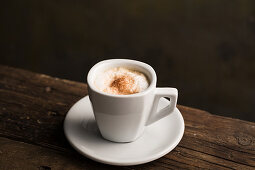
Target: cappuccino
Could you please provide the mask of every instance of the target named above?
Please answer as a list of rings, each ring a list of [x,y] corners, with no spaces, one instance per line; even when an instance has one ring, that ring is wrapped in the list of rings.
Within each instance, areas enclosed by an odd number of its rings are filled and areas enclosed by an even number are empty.
[[[99,73],[96,78],[94,84],[97,89],[101,91],[109,94],[122,95],[127,95],[141,92],[148,88],[149,84],[149,82],[146,76],[142,73],[138,71],[123,67],[116,67],[104,71],[104,72]]]

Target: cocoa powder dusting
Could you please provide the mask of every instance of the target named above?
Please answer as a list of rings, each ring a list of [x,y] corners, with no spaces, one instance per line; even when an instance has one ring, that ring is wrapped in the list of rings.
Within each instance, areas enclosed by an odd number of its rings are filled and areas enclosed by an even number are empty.
[[[130,76],[126,75],[123,75],[119,77],[115,77],[114,81],[112,82],[110,86],[115,93],[121,95],[125,95],[137,93],[139,92],[139,89],[133,89],[133,88],[135,84],[135,80]]]

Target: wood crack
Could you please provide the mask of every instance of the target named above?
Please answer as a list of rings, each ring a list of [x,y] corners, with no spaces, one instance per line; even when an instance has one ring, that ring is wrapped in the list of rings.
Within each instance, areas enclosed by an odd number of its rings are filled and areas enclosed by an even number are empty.
[[[172,161],[177,162],[181,164],[185,164],[185,165],[194,167],[198,168],[202,168],[194,165],[191,165],[184,162],[177,161],[177,160],[166,157],[161,158],[163,159],[172,160]],[[167,164],[169,163],[164,162],[159,160],[159,162],[161,162],[165,164]],[[170,165],[172,165],[172,164],[168,164]],[[180,168],[179,166],[178,168]]]
[[[242,165],[251,167],[255,167],[255,166],[245,164],[238,162],[228,159],[227,159],[223,157],[221,157],[207,153],[197,150],[183,146],[179,146],[186,149],[192,150],[196,152],[199,152],[206,155],[210,155],[210,156],[214,157],[228,161],[233,162],[233,163]],[[223,164],[222,166],[224,166]]]

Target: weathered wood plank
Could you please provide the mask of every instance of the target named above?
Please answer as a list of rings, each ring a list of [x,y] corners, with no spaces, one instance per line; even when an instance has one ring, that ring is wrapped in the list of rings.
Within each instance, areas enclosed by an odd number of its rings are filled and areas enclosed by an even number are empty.
[[[51,169],[57,169],[61,170],[66,169],[106,169],[104,168],[111,169],[118,169],[117,167],[100,164],[90,160],[75,153],[69,153],[69,154],[62,152],[35,145],[29,144],[23,142],[11,140],[6,138],[0,137],[0,170],[19,169],[40,169],[44,170]],[[124,169],[129,169],[127,168],[121,168]]]
[[[51,77],[43,74],[35,74],[31,72],[25,70],[17,69],[0,65],[1,69],[0,70],[0,88],[3,89],[20,93],[33,97],[56,102],[57,103],[62,103],[66,104],[68,103],[72,103],[82,96],[87,95],[87,85],[83,83],[75,82],[67,80],[56,78]],[[86,76],[83,80],[85,81]]]
[[[11,140],[0,136],[0,169],[6,170],[13,169],[44,169],[42,168],[48,169],[80,169],[137,169],[152,170],[156,168],[159,169],[169,169],[184,168],[193,169],[192,167],[188,167],[187,165],[180,163],[179,164],[174,161],[170,161],[166,162],[166,160],[154,161],[145,165],[134,166],[126,167],[122,167],[110,166],[98,163],[81,156],[75,152],[71,153],[61,152],[63,151],[58,151],[44,147],[34,145],[18,141]]]
[[[68,144],[64,136],[62,127],[64,118],[71,105],[87,94],[87,86],[86,84],[64,80],[9,67],[4,66],[0,66],[0,136],[42,146],[48,149],[53,149],[66,154],[77,154]],[[255,168],[255,123],[213,115],[207,112],[179,105],[178,107],[183,115],[185,122],[185,134],[180,144],[170,153],[164,157],[156,161],[143,165],[131,167],[140,169],[153,167],[157,167],[169,169],[198,169],[202,168],[217,169],[250,169]],[[87,161],[87,158],[82,161]]]

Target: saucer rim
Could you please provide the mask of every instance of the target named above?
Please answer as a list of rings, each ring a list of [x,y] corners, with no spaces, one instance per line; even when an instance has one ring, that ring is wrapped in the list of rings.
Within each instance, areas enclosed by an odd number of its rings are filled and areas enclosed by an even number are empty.
[[[121,159],[117,160],[109,159],[102,157],[96,155],[92,153],[84,147],[83,149],[80,149],[78,145],[77,147],[72,140],[71,137],[68,136],[67,131],[68,127],[67,126],[67,118],[73,107],[83,100],[86,100],[88,97],[88,100],[90,100],[88,95],[84,97],[75,102],[68,111],[65,117],[64,121],[64,125],[63,127],[65,136],[67,139],[70,145],[79,153],[87,158],[91,159],[91,160],[105,164],[117,166],[127,166],[138,165],[150,162],[162,157],[173,150],[180,142],[184,134],[185,129],[185,125],[183,117],[181,113],[177,107],[175,109],[178,113],[178,117],[180,118],[181,126],[180,132],[179,132],[174,141],[170,146],[165,149],[162,149],[162,151],[155,154],[149,156],[145,159],[137,160],[138,159],[132,160],[123,160]],[[117,145],[120,143],[109,141]]]

